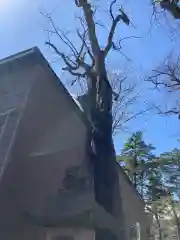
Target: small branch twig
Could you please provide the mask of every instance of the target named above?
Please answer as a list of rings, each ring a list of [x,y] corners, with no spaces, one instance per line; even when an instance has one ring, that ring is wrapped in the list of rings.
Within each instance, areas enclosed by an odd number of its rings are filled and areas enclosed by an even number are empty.
[[[108,37],[107,44],[104,50],[104,56],[107,56],[108,53],[114,45],[113,43],[113,39],[117,25],[121,20],[126,24],[129,25],[130,23],[130,21],[128,17],[122,9],[119,9],[120,14],[119,14],[115,17],[113,13],[113,6],[116,2],[116,0],[113,0],[111,4],[110,3],[110,8],[109,10],[112,21],[112,23]]]
[[[95,23],[93,19],[94,13],[93,15],[93,10],[91,8],[91,4],[89,4],[87,0],[75,0],[75,3],[77,7],[81,7],[83,10],[85,18],[87,25],[89,38],[93,55],[96,56],[101,52],[97,37],[96,32],[96,28]]]
[[[72,70],[76,70],[80,67],[76,66],[71,65],[70,61],[68,61],[68,60],[64,53],[60,52],[56,46],[52,43],[48,41],[46,41],[45,44],[51,47],[56,53],[58,55],[62,58],[64,62],[68,67],[68,68]]]

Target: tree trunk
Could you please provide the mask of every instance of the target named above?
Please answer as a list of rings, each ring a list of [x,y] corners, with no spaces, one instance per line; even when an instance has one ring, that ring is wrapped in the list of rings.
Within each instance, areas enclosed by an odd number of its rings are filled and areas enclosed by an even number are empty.
[[[163,240],[161,228],[159,217],[157,212],[157,208],[155,204],[153,204],[152,207],[152,213],[154,214],[156,221],[158,229],[158,234],[159,240]]]
[[[120,190],[118,170],[116,161],[116,157],[113,143],[112,134],[112,122],[113,124],[112,115],[112,89],[108,80],[106,71],[103,60],[99,67],[98,71],[98,75],[94,78],[89,79],[88,94],[90,106],[90,119],[94,128],[92,135],[92,139],[94,143],[95,149],[94,174],[94,179],[95,197],[97,202],[104,207],[105,210],[121,221],[120,225],[122,230],[124,227],[124,219],[122,206],[122,202]],[[121,240],[125,239],[124,233],[122,233]]]
[[[136,143],[135,144],[135,153],[133,161],[134,163],[133,162],[134,166],[134,173],[133,180],[135,188],[137,189],[137,164],[138,166],[137,157],[137,150],[136,152],[137,148]]]
[[[158,228],[158,234],[159,240],[163,240],[162,235],[161,227],[158,214],[157,211],[156,206],[152,205],[152,209],[147,206],[147,208],[149,211],[150,212],[155,216],[156,221]],[[155,237],[155,233],[151,233],[154,235]]]
[[[177,232],[177,234],[178,240],[180,240],[180,224],[179,219],[175,211],[175,210],[174,208],[173,212],[176,224]]]
[[[160,4],[162,8],[170,12],[175,19],[180,19],[180,7],[177,5],[179,4],[174,1],[170,1],[164,0],[165,1],[161,1]]]
[[[174,217],[176,225],[177,230],[177,234],[178,240],[180,240],[180,221],[177,215],[174,204],[172,200],[169,201],[171,201],[171,205]]]
[[[180,240],[180,227],[179,222],[178,220],[177,229],[178,240]]]
[[[157,223],[158,229],[159,240],[163,240],[162,235],[161,227],[158,214],[156,212],[155,214],[155,218]]]
[[[141,168],[140,178],[141,190],[141,196],[143,200],[144,198],[144,172]]]
[[[134,171],[133,180],[135,188],[137,189],[137,156],[135,152],[134,161]]]

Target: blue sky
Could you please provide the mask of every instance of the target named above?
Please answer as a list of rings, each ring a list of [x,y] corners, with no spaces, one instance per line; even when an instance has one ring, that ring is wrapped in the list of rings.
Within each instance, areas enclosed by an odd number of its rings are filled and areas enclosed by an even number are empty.
[[[59,3],[59,8],[54,14],[54,18],[60,27],[70,30],[77,28],[75,16],[78,12],[72,0],[61,1],[59,0],[38,0],[34,1],[30,0],[0,0],[0,59],[7,56],[34,46],[38,46],[49,61],[53,62],[56,58],[44,43],[47,38],[47,34],[44,30],[48,26],[46,21],[39,12],[43,9],[51,12]],[[175,42],[172,42],[169,36],[167,28],[154,26],[149,34],[151,8],[148,0],[138,1],[133,0],[119,1],[131,18],[136,28],[119,25],[116,37],[130,36],[135,35],[144,37],[140,39],[127,40],[123,45],[123,51],[128,57],[132,59],[132,63],[128,63],[132,69],[131,80],[140,79],[141,72],[150,73],[151,69],[155,68],[175,46]],[[179,143],[176,141],[180,134],[179,125],[179,121],[173,117],[160,117],[153,113],[138,118],[129,124],[129,131],[143,130],[145,140],[150,143],[154,144],[157,148],[156,152],[159,153],[170,149],[174,147],[179,147]],[[152,96],[163,104],[164,98],[159,100],[160,96],[150,90],[151,86],[141,82],[139,88],[143,98],[151,103]],[[108,59],[108,68],[115,70],[121,68],[126,60],[121,56],[111,52]],[[115,138],[115,145],[118,153],[129,133],[120,133]],[[102,46],[104,46],[106,40],[107,28],[97,32]],[[63,77],[61,70],[62,65],[59,61],[51,65],[59,76]],[[99,13],[99,19],[108,25],[109,21],[105,12],[101,9]],[[141,102],[138,108],[144,107]],[[102,0],[97,1],[100,6]],[[72,39],[76,43],[76,37]],[[59,45],[61,48],[61,43],[57,42]]]

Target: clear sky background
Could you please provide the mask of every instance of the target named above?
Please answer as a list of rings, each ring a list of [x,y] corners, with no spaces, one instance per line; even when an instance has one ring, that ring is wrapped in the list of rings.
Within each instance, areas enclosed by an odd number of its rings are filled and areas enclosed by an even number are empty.
[[[54,12],[54,20],[58,23],[59,27],[69,30],[75,30],[77,26],[75,16],[78,12],[73,0],[9,0],[0,0],[0,59],[34,46],[38,46],[47,59],[52,63],[52,66],[58,75],[62,78],[64,83],[66,79],[61,70],[62,65],[60,61],[53,62],[58,59],[52,53],[44,43],[47,38],[47,33],[44,31],[48,26],[47,22],[39,12],[43,9],[50,12],[59,5],[58,10]],[[127,27],[120,24],[117,30],[117,37],[130,36],[135,35],[144,37],[141,39],[131,39],[124,42],[122,51],[133,61],[129,62],[121,56],[114,53],[111,53],[108,59],[108,68],[114,71],[120,69],[125,65],[131,68],[131,74],[130,79],[140,82],[139,89],[142,96],[142,100],[146,100],[151,105],[153,96],[154,102],[159,101],[160,95],[151,90],[151,86],[144,83],[141,78],[143,72],[147,74],[154,68],[158,66],[171,51],[179,48],[178,41],[178,37],[174,37],[173,42],[170,36],[168,27],[164,25],[158,26],[154,25],[150,35],[149,31],[150,27],[151,6],[149,0],[123,0],[125,1],[118,0],[123,5],[125,10],[129,15],[135,27]],[[163,117],[157,116],[153,111],[147,115],[140,117],[129,123],[129,133],[122,132],[115,137],[115,145],[118,153],[124,142],[132,131],[143,130],[146,142],[154,144],[157,148],[156,153],[158,154],[176,147],[180,147],[177,141],[180,135],[180,121],[174,117]],[[107,23],[107,29],[109,21],[104,9],[109,6],[103,3],[104,10],[98,7],[98,17],[103,23]],[[108,29],[98,31],[98,36],[103,47],[106,39]],[[160,102],[167,101],[169,95],[161,96]],[[102,0],[96,0],[96,3],[101,7]],[[139,109],[144,107],[141,101],[137,107]],[[74,37],[72,42],[76,43],[77,39]],[[60,42],[57,42],[58,46],[62,47]]]

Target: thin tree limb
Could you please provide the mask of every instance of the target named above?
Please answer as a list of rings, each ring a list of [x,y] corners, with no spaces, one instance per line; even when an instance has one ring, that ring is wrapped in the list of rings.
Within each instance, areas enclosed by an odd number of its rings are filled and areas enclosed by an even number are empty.
[[[68,60],[64,53],[60,52],[58,49],[53,43],[46,41],[45,44],[50,46],[56,53],[58,55],[62,58],[64,62],[68,67],[69,68],[72,70],[76,70],[80,67],[76,66],[72,66]]]
[[[62,68],[62,70],[67,71],[74,76],[81,77],[82,77],[82,78],[86,76],[86,72],[82,73],[78,72],[74,72],[71,68],[65,67],[66,68]]]
[[[121,15],[118,15],[113,21],[108,37],[108,40],[107,45],[104,50],[104,55],[106,56],[112,47],[113,45],[113,39],[116,28],[116,27],[118,23],[121,19]]]
[[[86,37],[82,37],[79,31],[80,30],[77,30],[77,34],[83,43],[86,49],[88,54],[90,57],[92,61],[92,67],[94,67],[95,63],[95,62],[94,58],[88,46],[87,45],[85,38]]]
[[[112,20],[114,21],[115,19],[114,20],[113,10],[113,6],[116,2],[118,0],[113,0],[110,5],[110,7],[109,12]]]
[[[108,37],[107,44],[104,50],[104,54],[106,57],[108,53],[113,46],[113,39],[117,25],[121,20],[126,24],[129,25],[130,23],[130,21],[128,17],[124,12],[122,9],[119,9],[120,14],[119,14],[115,17],[114,18],[112,7],[113,9],[113,6],[116,2],[116,0],[113,0],[111,4],[110,3],[110,8],[109,10],[112,21],[112,23]]]
[[[86,21],[88,30],[89,39],[91,44],[91,48],[94,56],[96,56],[101,52],[97,37],[96,33],[96,29],[95,24],[93,18],[93,12],[91,8],[91,4],[89,4],[87,0],[75,0],[75,3],[77,7],[82,7]]]
[[[78,55],[78,52],[76,48],[72,43],[67,37],[61,29],[61,33],[60,35],[60,30],[56,28],[58,27],[55,26],[55,24],[51,16],[48,15],[47,17],[49,20],[54,30],[57,35],[62,41],[63,42],[68,46],[74,55],[74,56]]]

